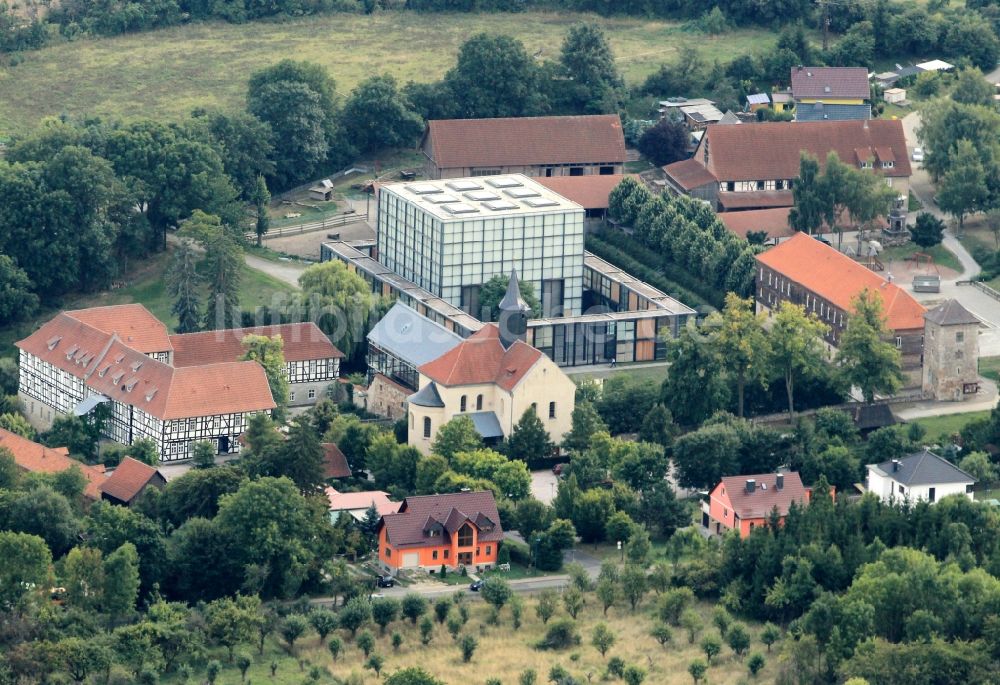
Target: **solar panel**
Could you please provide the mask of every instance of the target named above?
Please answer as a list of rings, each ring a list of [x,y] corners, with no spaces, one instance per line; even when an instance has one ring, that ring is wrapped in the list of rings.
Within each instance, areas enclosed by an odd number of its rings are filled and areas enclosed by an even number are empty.
[[[466,191],[479,190],[484,187],[478,182],[467,180],[461,180],[459,181],[454,181],[446,182],[445,185],[455,191]]]
[[[526,205],[532,208],[540,208],[545,207],[558,206],[559,202],[555,200],[547,198],[534,198],[532,199],[527,199],[524,201]]]
[[[520,181],[514,178],[506,177],[497,177],[495,178],[487,179],[486,183],[495,188],[502,189],[519,187],[523,185]]]
[[[514,188],[503,191],[510,197],[518,199],[541,196],[539,191],[527,188]]]
[[[487,208],[493,211],[514,210],[519,208],[519,204],[506,200],[500,200],[496,201],[491,201],[483,202],[483,205]]]
[[[494,200],[499,200],[500,196],[490,191],[482,190],[464,193],[464,197],[468,199],[482,202]]]

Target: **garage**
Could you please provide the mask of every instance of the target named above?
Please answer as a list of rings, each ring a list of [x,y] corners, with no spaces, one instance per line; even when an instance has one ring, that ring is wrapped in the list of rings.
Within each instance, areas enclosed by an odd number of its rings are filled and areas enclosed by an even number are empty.
[[[415,568],[419,566],[419,553],[417,552],[403,554],[402,568]]]

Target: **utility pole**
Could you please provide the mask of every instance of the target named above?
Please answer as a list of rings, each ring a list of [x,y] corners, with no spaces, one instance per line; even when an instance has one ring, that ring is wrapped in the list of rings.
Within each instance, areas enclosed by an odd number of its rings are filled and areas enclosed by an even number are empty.
[[[829,31],[830,26],[829,7],[828,0],[818,0],[820,7],[820,20],[823,33],[823,38],[822,47],[824,52],[828,49]]]

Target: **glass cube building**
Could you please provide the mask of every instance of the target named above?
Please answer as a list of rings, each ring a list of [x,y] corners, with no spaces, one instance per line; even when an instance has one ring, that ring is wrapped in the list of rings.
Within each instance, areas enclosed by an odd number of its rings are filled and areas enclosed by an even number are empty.
[[[521,282],[531,283],[542,306],[543,318],[575,316],[582,314],[584,275],[584,209],[523,175],[498,176],[388,184],[380,187],[377,214],[377,250],[379,262],[398,275],[479,319],[479,293],[481,286],[495,276],[508,276],[515,268]]]

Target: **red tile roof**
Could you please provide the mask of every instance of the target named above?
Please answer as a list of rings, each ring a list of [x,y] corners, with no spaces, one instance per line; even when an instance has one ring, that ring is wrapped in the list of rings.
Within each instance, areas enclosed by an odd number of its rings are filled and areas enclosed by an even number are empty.
[[[116,333],[121,340],[130,347],[144,353],[164,352],[172,349],[166,326],[141,304],[124,304],[66,311],[69,316],[107,334]]]
[[[102,489],[104,493],[117,500],[124,503],[129,503],[150,483],[162,485],[165,481],[162,475],[153,467],[130,457],[125,457],[105,481]]]
[[[852,299],[863,290],[867,289],[881,297],[888,327],[894,331],[923,329],[925,308],[906,291],[838,251],[803,233],[798,233],[788,240],[758,255],[757,260],[762,264],[781,274],[845,311],[850,312]]]
[[[183,367],[225,362],[238,361],[245,351],[242,345],[243,338],[248,335],[259,335],[269,337],[277,335],[282,338],[284,357],[287,362],[304,361],[344,357],[343,353],[337,349],[315,323],[308,322],[249,328],[230,329],[171,335],[170,340],[174,350],[173,363],[176,367]]]
[[[429,140],[429,155],[439,168],[492,167],[545,164],[624,163],[626,156],[621,121],[617,115],[592,115],[509,118],[430,120],[421,146],[426,148]]]
[[[496,324],[488,324],[440,357],[419,367],[419,372],[434,381],[446,387],[489,383],[498,385],[508,391],[512,390],[542,356],[541,351],[519,340],[505,350],[499,338],[499,329]]]
[[[542,185],[587,209],[607,209],[611,191],[627,176],[622,174],[606,175],[592,174],[583,176],[567,176],[539,177],[535,179]]]
[[[702,186],[719,182],[715,176],[700,162],[692,158],[665,165],[662,169],[674,183],[685,191],[689,191]]]
[[[87,481],[83,494],[90,499],[98,501],[101,497],[101,486],[106,480],[103,466],[91,466],[78,461],[68,456],[68,451],[66,447],[54,448],[47,447],[4,429],[0,428],[0,447],[9,450],[18,466],[26,471],[41,473],[57,473],[73,467],[79,467]]]
[[[380,517],[391,513],[396,513],[402,503],[390,501],[389,494],[383,491],[369,491],[342,493],[331,487],[326,487],[325,492],[328,499],[330,511],[345,511],[366,509],[374,504]]]
[[[728,230],[745,239],[749,231],[766,231],[769,238],[780,238],[793,236],[795,232],[789,225],[788,220],[790,210],[789,206],[776,208],[719,213],[718,217]]]
[[[841,160],[850,164],[857,164],[857,150],[889,148],[895,157],[894,167],[886,169],[876,168],[874,172],[891,177],[909,177],[911,172],[901,120],[876,119],[867,121],[770,122],[733,126],[709,126],[693,158],[703,164],[706,144],[709,152],[706,168],[721,181],[746,181],[794,178],[798,176],[801,152],[805,151],[816,157],[823,169],[829,152],[836,152]]]
[[[794,99],[870,99],[870,90],[867,69],[862,67],[797,67],[791,67],[791,88]]]
[[[336,444],[332,443],[322,443],[323,453],[323,476],[324,480],[331,479],[337,479],[350,477],[352,473],[345,456]]]
[[[172,419],[267,410],[275,407],[263,368],[255,362],[235,362],[177,369],[149,357],[124,343],[116,334],[104,332],[65,313],[60,313],[29,336],[16,343],[17,347],[84,381],[87,387],[110,398],[133,406],[157,418]]]
[[[500,541],[503,537],[500,520],[493,494],[488,491],[480,491],[410,497],[406,498],[400,506],[398,513],[383,515],[382,524],[386,529],[389,544],[396,548],[442,544],[442,537],[429,538],[425,533],[428,523],[437,523],[451,534],[457,531],[465,521],[469,521],[480,530],[478,538],[480,542]],[[482,532],[482,526],[487,524],[486,519],[493,524],[492,531]]]
[[[727,211],[746,209],[762,209],[780,207],[791,207],[794,203],[792,191],[761,191],[739,192],[727,192],[719,193],[718,198],[722,210]]]
[[[725,488],[725,496],[729,498],[732,510],[742,519],[767,518],[776,506],[780,515],[786,515],[792,502],[804,503],[807,499],[806,490],[797,472],[786,472],[782,489],[776,488],[776,474],[772,473],[723,477],[720,484]],[[755,479],[755,490],[751,493],[746,492],[746,483],[748,479]]]

